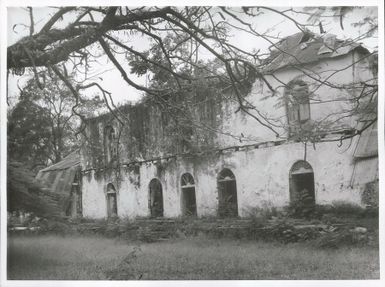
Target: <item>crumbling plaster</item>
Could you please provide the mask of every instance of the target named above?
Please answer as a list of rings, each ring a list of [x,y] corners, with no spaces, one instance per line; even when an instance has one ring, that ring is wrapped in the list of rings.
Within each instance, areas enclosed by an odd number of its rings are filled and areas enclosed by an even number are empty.
[[[163,168],[159,172],[159,164],[153,163],[144,163],[139,168],[140,178],[131,171],[122,168],[119,180],[112,171],[96,179],[92,170],[84,181],[83,194],[84,202],[83,206],[84,216],[99,218],[106,216],[106,205],[105,190],[108,183],[113,183],[117,189],[118,195],[118,215],[124,217],[149,216],[148,198],[149,188],[149,182],[154,178],[158,178],[162,184],[164,205],[164,216],[169,217],[175,217],[181,215],[180,179],[183,173],[188,172],[194,176],[198,216],[216,216],[218,204],[217,177],[222,168],[228,168],[235,174],[237,185],[239,216],[246,216],[255,207],[281,207],[289,204],[289,172],[292,165],[297,161],[303,159],[304,155],[303,143],[292,143],[278,146],[232,152],[226,152],[220,155],[214,154],[198,158],[180,158],[162,162]],[[343,201],[361,204],[362,183],[357,182],[350,187],[353,169],[352,148],[342,154],[341,148],[348,148],[349,142],[345,141],[342,147],[338,148],[335,143],[325,143],[317,145],[315,151],[312,147],[308,147],[306,160],[311,164],[314,172],[315,182],[316,202],[320,204],[330,203],[334,201]]]
[[[295,162],[304,159],[304,144],[287,141],[278,145],[270,144],[257,148],[251,147],[219,152],[216,148],[247,145],[251,142],[277,141],[276,135],[242,112],[235,113],[237,106],[235,101],[230,99],[219,104],[212,103],[210,108],[199,106],[196,113],[202,120],[206,116],[210,125],[222,133],[205,133],[211,139],[199,147],[212,151],[199,155],[186,155],[168,159],[157,159],[139,164],[140,160],[169,155],[175,144],[169,136],[155,107],[143,108],[139,127],[144,134],[139,136],[132,131],[132,125],[137,125],[137,119],[128,112],[130,124],[122,130],[119,151],[119,160],[112,165],[105,167],[103,163],[103,130],[107,124],[119,129],[119,125],[110,114],[103,120],[91,122],[88,125],[96,125],[94,131],[95,141],[86,144],[82,154],[82,165],[85,172],[83,180],[83,212],[86,217],[101,218],[107,215],[106,198],[106,187],[108,183],[113,183],[117,191],[118,216],[125,217],[149,216],[149,182],[154,178],[158,178],[163,186],[164,217],[175,217],[181,215],[181,199],[180,182],[182,174],[188,172],[194,176],[198,216],[217,216],[218,198],[217,177],[222,168],[229,168],[236,176],[239,216],[245,216],[256,207],[281,207],[289,204],[289,170]],[[317,204],[331,203],[335,201],[343,201],[361,204],[361,194],[365,183],[372,180],[371,176],[358,175],[353,181],[354,163],[353,155],[356,139],[343,141],[341,146],[336,142],[317,143],[314,147],[308,144],[306,151],[306,159],[313,168],[315,184],[315,199]],[[332,71],[352,61],[352,54],[303,67],[314,76],[330,76],[329,81],[341,84],[350,83],[357,73],[356,67],[360,67],[361,74],[359,79],[365,79],[370,75],[358,64],[342,71],[338,77],[331,76]],[[277,97],[282,96],[283,88],[278,88],[278,94],[266,99],[261,99],[268,94],[266,85],[260,80],[256,80],[247,99],[269,117],[286,122],[286,114],[284,106],[276,107]],[[317,104],[317,109],[312,108],[316,105],[311,102],[311,116],[314,120],[323,118],[331,111],[338,111],[346,107],[346,103],[330,103]],[[341,96],[342,92],[322,85],[315,95],[324,101]],[[293,69],[282,69],[274,73],[275,77],[286,83],[301,75],[300,71]],[[275,89],[281,84],[270,76],[266,78]],[[354,127],[354,119],[345,119],[339,124]],[[238,135],[244,134],[244,139],[229,137],[228,133]],[[131,162],[134,167],[123,167],[119,165]],[[371,167],[375,158],[367,160]],[[197,130],[196,141],[202,131]],[[90,152],[91,143],[94,149]]]

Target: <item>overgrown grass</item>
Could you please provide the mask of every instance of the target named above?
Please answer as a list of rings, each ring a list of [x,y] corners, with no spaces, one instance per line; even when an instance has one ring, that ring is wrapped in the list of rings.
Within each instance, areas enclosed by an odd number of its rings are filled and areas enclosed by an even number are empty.
[[[107,279],[103,272],[108,268],[114,268],[130,250],[131,246],[124,244],[117,244],[112,240],[99,237],[64,237],[44,235],[45,236],[12,236],[8,237],[8,279],[74,279],[78,280],[87,279]]]
[[[148,244],[119,241],[111,239],[92,237],[29,236],[17,236],[13,235],[8,238],[8,279],[69,279],[73,280],[86,279],[94,280],[103,279],[115,279],[119,280],[136,279],[276,279],[375,279],[379,278],[379,269],[378,248],[372,246],[348,248],[342,248],[335,250],[321,250],[309,244],[282,244],[239,240],[219,239],[208,239],[204,237],[189,238]]]

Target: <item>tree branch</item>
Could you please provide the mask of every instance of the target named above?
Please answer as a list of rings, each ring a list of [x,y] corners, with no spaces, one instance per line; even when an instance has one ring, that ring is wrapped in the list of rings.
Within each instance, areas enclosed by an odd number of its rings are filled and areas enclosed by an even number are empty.
[[[68,7],[64,7],[59,9],[50,19],[42,28],[39,33],[41,33],[48,32],[52,27],[62,16],[70,11],[74,10],[77,7],[73,7],[69,6]],[[32,34],[31,35],[32,37]]]

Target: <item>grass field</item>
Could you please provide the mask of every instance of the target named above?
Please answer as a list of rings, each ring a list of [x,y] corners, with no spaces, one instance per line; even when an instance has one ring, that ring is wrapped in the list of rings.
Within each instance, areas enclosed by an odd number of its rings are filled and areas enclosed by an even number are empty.
[[[335,250],[326,250],[318,249],[307,244],[287,244],[271,243],[236,240],[197,238],[191,238],[154,243],[135,243],[97,237],[63,237],[47,236],[8,236],[8,279],[38,279],[55,280],[66,279],[75,280],[86,279],[90,280],[109,279],[123,280],[132,279],[235,279],[379,279],[379,270],[378,247],[369,247],[342,248]]]

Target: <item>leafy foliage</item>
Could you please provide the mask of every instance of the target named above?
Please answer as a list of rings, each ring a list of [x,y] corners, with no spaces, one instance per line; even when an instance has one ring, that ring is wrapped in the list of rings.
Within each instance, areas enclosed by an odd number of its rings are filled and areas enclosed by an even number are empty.
[[[67,154],[78,145],[74,130],[79,124],[79,119],[75,118],[74,106],[78,105],[81,113],[81,108],[91,110],[101,105],[101,101],[96,99],[82,101],[81,106],[61,80],[56,77],[48,77],[44,75],[45,83],[44,88],[39,87],[35,79],[30,80],[21,92],[20,100],[9,113],[8,122],[8,155],[9,159],[8,172],[8,199],[10,211],[28,211],[40,216],[59,215],[59,208],[66,199],[56,194],[51,193],[42,186],[35,182],[33,173],[51,163],[58,162]]]
[[[314,202],[314,198],[309,192],[307,189],[304,189],[299,192],[298,191],[297,199],[290,204],[289,208],[289,212],[292,216],[296,217],[305,218],[309,217],[314,211],[315,206]]]
[[[378,181],[374,181],[374,182],[367,183],[363,192],[362,197],[362,202],[372,208],[378,208],[379,206],[379,185]]]
[[[27,98],[20,101],[12,111],[8,119],[8,154],[11,159],[16,161],[28,163],[34,170],[47,165],[52,148],[50,117],[47,110],[38,105]]]
[[[353,232],[347,229],[342,229],[337,231],[323,234],[316,239],[315,244],[317,247],[322,248],[334,249],[343,246],[352,246],[367,243],[368,238],[365,234],[360,235]]]
[[[78,141],[75,135],[76,128],[80,125],[80,120],[76,117],[76,113],[80,113],[84,115],[93,111],[102,105],[102,101],[96,97],[89,100],[84,98],[79,104],[69,90],[59,78],[54,76],[44,76],[45,84],[43,88],[39,87],[35,79],[31,79],[21,91],[20,100],[9,114],[8,127],[9,156],[14,160],[30,164],[32,169],[36,170],[40,167],[48,166],[46,164],[59,162],[63,157],[78,147]],[[77,107],[75,112],[73,107]]]
[[[111,94],[102,88],[95,78],[86,76],[92,73],[92,63],[102,56],[106,56],[119,72],[126,83],[161,103],[165,112],[172,114],[183,130],[185,125],[180,123],[181,115],[174,115],[177,109],[182,116],[185,111],[175,102],[181,97],[192,99],[196,94],[196,88],[200,86],[215,88],[220,95],[224,88],[231,87],[231,92],[240,110],[274,133],[278,137],[285,136],[282,132],[289,128],[282,122],[278,126],[256,106],[250,104],[244,96],[256,76],[264,82],[270,96],[278,94],[265,73],[266,64],[271,60],[264,51],[256,50],[251,51],[235,42],[232,34],[247,34],[252,42],[261,41],[270,44],[270,51],[285,40],[271,27],[266,32],[256,25],[259,19],[263,20],[268,15],[280,18],[287,24],[297,28],[299,32],[306,34],[313,33],[319,29],[321,34],[325,32],[322,28],[323,22],[331,20],[340,21],[340,28],[344,31],[344,19],[350,14],[362,8],[340,6],[279,9],[271,7],[209,7],[205,6],[165,7],[148,6],[136,7],[67,7],[53,8],[54,14],[48,16],[42,29],[37,30],[33,18],[33,8],[29,10],[31,17],[30,34],[7,48],[8,70],[20,76],[26,69],[34,72],[35,79],[45,81],[39,76],[41,72],[53,73],[61,79],[77,99],[81,90],[97,86],[105,98]],[[364,38],[372,37],[377,33],[378,17],[372,13],[354,25],[366,31],[352,42],[353,46]],[[72,65],[86,80],[75,84],[68,80],[66,71]],[[134,82],[132,75],[146,77],[146,84]],[[362,105],[357,98],[353,100],[358,102],[350,108],[353,113]],[[307,137],[300,140],[315,142],[319,137]],[[57,24],[62,19],[67,19],[68,24],[61,27]],[[370,83],[371,87],[373,97],[376,93],[376,83]],[[330,84],[320,78],[315,80],[319,85]],[[335,89],[343,90],[345,85],[332,85]],[[348,138],[358,135],[360,131],[342,138]],[[342,72],[347,67],[343,67],[334,73]],[[290,59],[290,51],[285,51]],[[362,99],[368,95],[361,95]]]
[[[36,216],[45,217],[60,216],[60,203],[63,198],[59,195],[51,192],[35,181],[33,173],[20,163],[12,161],[8,161],[7,178],[7,188],[8,210],[9,212],[16,211],[33,212]]]

